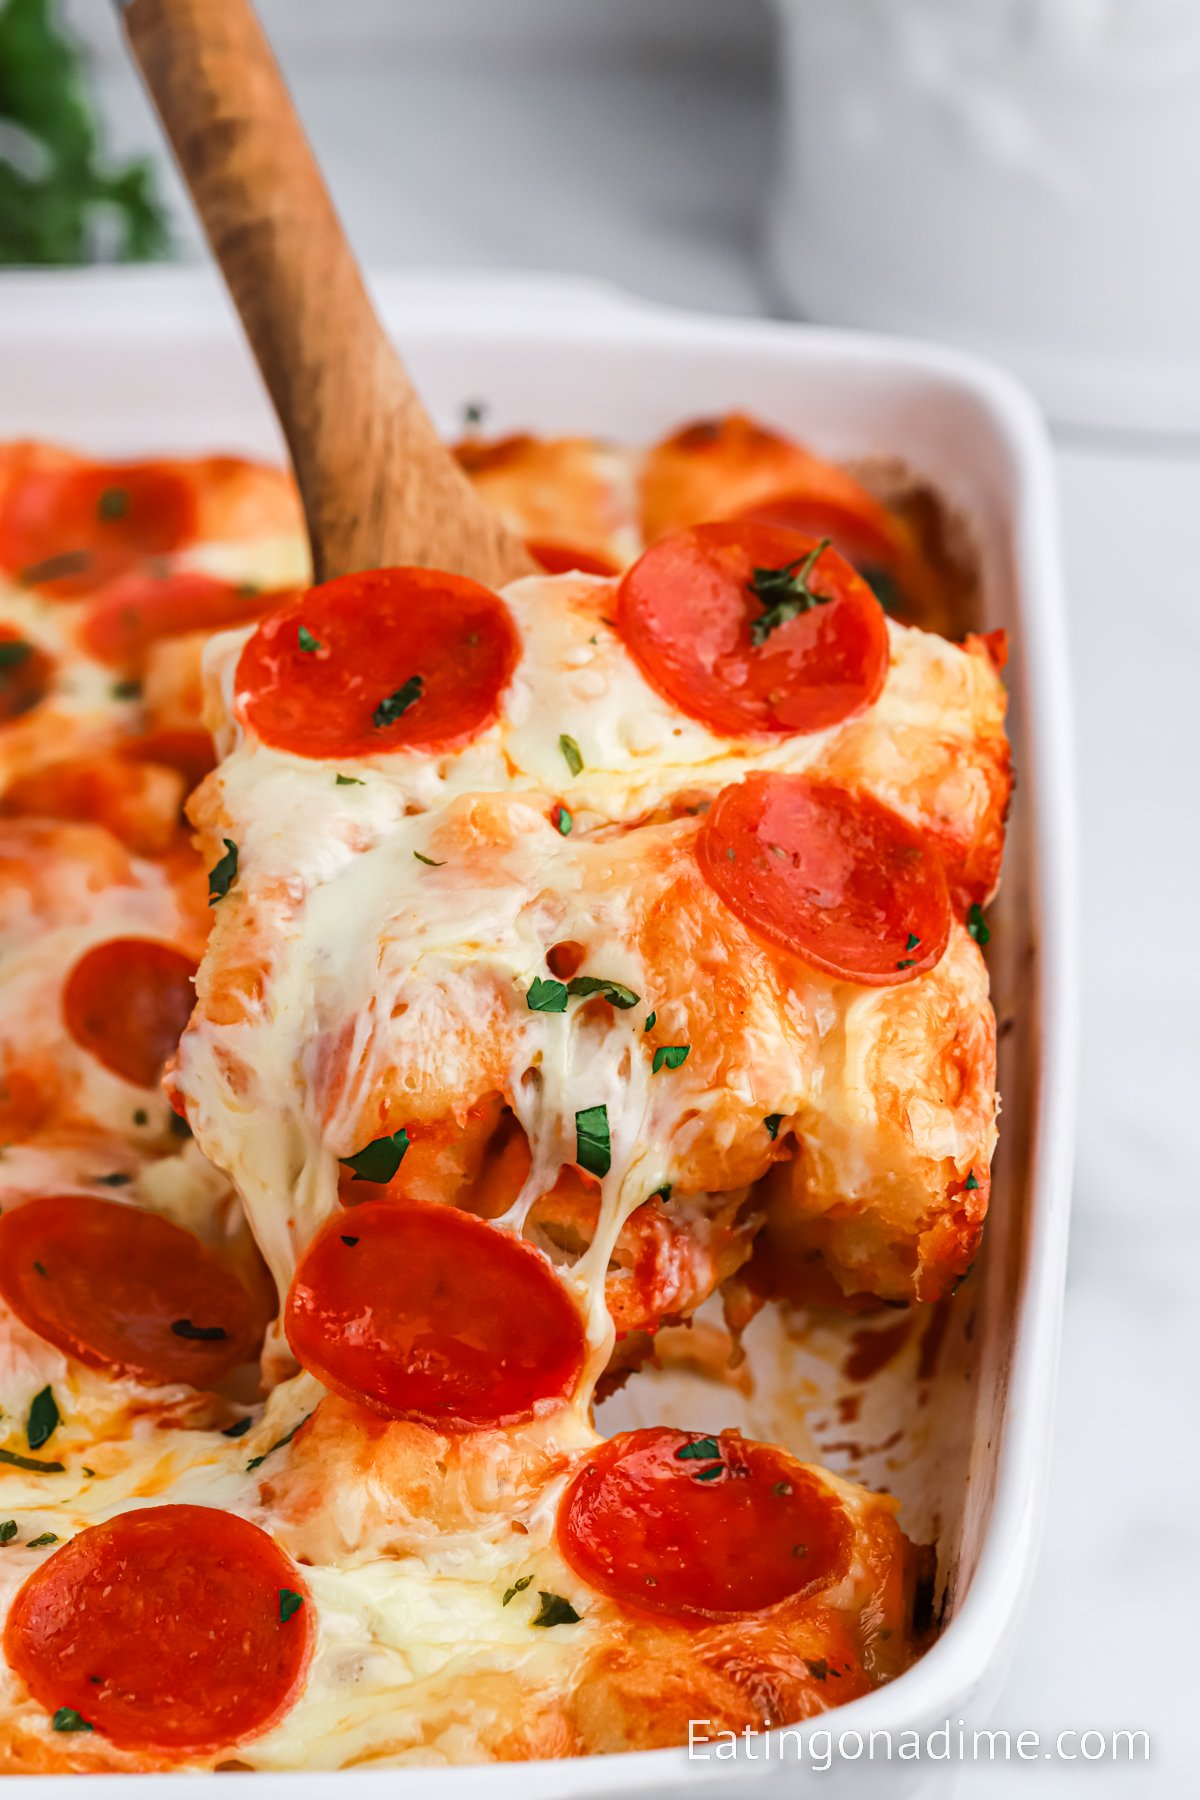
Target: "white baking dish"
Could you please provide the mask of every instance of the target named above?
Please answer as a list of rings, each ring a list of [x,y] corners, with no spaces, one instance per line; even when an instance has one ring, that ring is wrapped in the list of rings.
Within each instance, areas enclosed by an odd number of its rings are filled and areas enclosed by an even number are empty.
[[[487,404],[487,430],[590,431],[638,443],[695,414],[741,407],[843,459],[898,454],[968,519],[983,564],[986,621],[1010,632],[1012,727],[1019,777],[1002,895],[990,913],[1004,1113],[985,1256],[949,1314],[950,1328],[923,1407],[914,1374],[925,1328],[873,1385],[858,1426],[864,1439],[901,1431],[900,1442],[859,1451],[829,1445],[842,1354],[856,1322],[823,1327],[800,1346],[762,1322],[755,1396],[708,1392],[702,1424],[756,1423],[900,1496],[910,1535],[939,1535],[946,1624],[933,1649],[901,1680],[825,1718],[836,1731],[928,1730],[948,1718],[982,1725],[1034,1560],[1055,1381],[1072,1154],[1076,1005],[1070,712],[1050,455],[1037,413],[1008,379],[966,357],[915,345],[760,322],[734,322],[660,310],[584,284],[503,278],[382,278],[378,297],[442,426],[454,432],[465,401]],[[0,436],[30,433],[114,453],[216,449],[278,454],[278,434],[216,281],[197,273],[6,277],[0,285]],[[747,1780],[797,1781],[795,1764],[758,1761],[690,1761],[683,1750],[545,1764],[344,1775],[222,1775],[223,1800],[244,1784],[256,1800],[285,1796],[411,1791],[443,1797],[658,1793],[706,1778],[739,1793]],[[835,1793],[946,1791],[944,1763],[836,1761],[825,1778]],[[657,1387],[635,1384],[612,1407],[627,1419],[696,1405],[695,1388],[665,1376]],[[43,1800],[73,1778],[15,1778]],[[124,1791],[124,1777],[91,1777],[92,1800]],[[178,1777],[146,1776],[140,1787],[178,1787]]]

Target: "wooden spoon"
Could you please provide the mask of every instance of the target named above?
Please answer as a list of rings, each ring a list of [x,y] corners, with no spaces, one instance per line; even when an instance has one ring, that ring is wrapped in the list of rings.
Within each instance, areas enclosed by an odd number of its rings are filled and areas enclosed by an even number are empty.
[[[316,581],[367,568],[418,563],[462,573],[494,588],[536,568],[520,540],[488,513],[440,440],[377,316],[272,52],[248,0],[124,0],[125,31],[244,326],[288,444],[304,507]]]

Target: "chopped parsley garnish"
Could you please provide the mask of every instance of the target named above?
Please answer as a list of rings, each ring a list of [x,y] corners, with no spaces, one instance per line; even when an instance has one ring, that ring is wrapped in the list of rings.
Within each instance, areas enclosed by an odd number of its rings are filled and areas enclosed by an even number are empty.
[[[94,1727],[90,1722],[86,1721],[76,1709],[64,1706],[56,1710],[51,1721],[52,1729],[56,1732],[66,1732],[93,1731]]]
[[[360,1241],[359,1237],[354,1235],[341,1235],[341,1242],[348,1247],[355,1247]]]
[[[826,1681],[829,1671],[829,1666],[827,1660],[823,1658],[817,1659],[810,1659],[804,1658],[806,1667],[813,1678],[822,1682]]]
[[[577,1111],[575,1117],[577,1141],[577,1161],[580,1167],[600,1177],[607,1174],[611,1166],[611,1139],[606,1105],[601,1104]]]
[[[644,1031],[648,1032],[653,1029],[657,1021],[657,1015],[656,1010],[652,1010],[647,1016],[644,1026]]]
[[[186,1317],[172,1321],[171,1330],[174,1335],[186,1340],[204,1342],[215,1342],[225,1340],[228,1334],[225,1329],[219,1326],[198,1326]]]
[[[989,943],[991,934],[982,909],[978,903],[972,903],[968,911],[966,922],[968,933],[981,948]]]
[[[113,684],[111,691],[113,699],[124,701],[132,701],[140,698],[143,691],[142,681],[135,679],[119,680]]]
[[[48,1272],[44,1266],[40,1261],[35,1259],[32,1266],[37,1274],[44,1279],[49,1279]]]
[[[654,1052],[652,1063],[652,1073],[657,1073],[663,1068],[674,1070],[680,1067],[686,1060],[690,1052],[691,1045],[677,1045],[673,1046],[660,1046]]]
[[[638,1005],[641,998],[621,983],[605,978],[590,976],[577,976],[567,983],[567,993],[573,997],[588,997],[599,994],[617,1009],[626,1010]]]
[[[674,1454],[677,1460],[710,1460],[719,1458],[721,1454],[718,1440],[710,1435],[689,1441],[678,1448]]]
[[[148,1124],[149,1120],[149,1114],[144,1108],[137,1108],[133,1114],[133,1124],[136,1126],[144,1126]]]
[[[285,1624],[304,1606],[304,1598],[301,1594],[283,1587],[279,1592],[279,1619],[281,1624]]]
[[[367,785],[362,779],[348,776],[338,772],[335,778],[335,785],[341,786],[356,785]]]
[[[780,1113],[774,1113],[764,1117],[763,1123],[772,1141],[777,1139],[781,1123],[784,1115]]]
[[[561,803],[556,805],[551,814],[551,822],[562,836],[570,835],[573,825],[573,816]]]
[[[172,1110],[168,1123],[168,1127],[171,1134],[181,1139],[190,1139],[193,1135],[192,1131],[187,1119]]]
[[[816,563],[831,543],[831,539],[825,538],[807,555],[779,568],[755,568],[749,587],[751,592],[763,605],[765,611],[751,623],[751,638],[755,647],[761,647],[771,633],[782,625],[820,605],[828,604],[834,596],[814,592],[809,584]]]
[[[115,1172],[95,1177],[96,1184],[111,1187],[118,1187],[128,1185],[132,1182],[133,1178],[130,1174],[122,1172]]]
[[[858,571],[874,593],[884,611],[890,615],[902,616],[904,609],[905,599],[903,591],[895,577],[887,570],[877,567],[865,567]]]
[[[59,1461],[38,1460],[4,1449],[0,1449],[0,1464],[33,1473],[52,1473],[63,1472],[65,1465]]]
[[[28,1542],[26,1548],[40,1548],[59,1542],[58,1534],[51,1532],[44,1532]]]
[[[470,430],[479,428],[482,424],[487,410],[487,403],[480,401],[471,401],[464,404],[463,409],[463,430]]]
[[[0,671],[17,667],[26,662],[33,653],[33,645],[23,640],[15,639],[0,643]]]
[[[245,1435],[250,1429],[254,1421],[250,1414],[245,1417],[237,1420],[222,1430],[222,1435],[231,1439],[237,1439]]]
[[[323,647],[315,635],[303,624],[299,624],[297,637],[299,650],[303,653],[309,654],[314,653]]]
[[[531,1626],[548,1628],[564,1624],[579,1622],[581,1616],[570,1602],[563,1597],[543,1590],[539,1590],[540,1607],[538,1612],[531,1622]]]
[[[0,1544],[9,1543],[17,1534],[18,1528],[15,1518],[0,1522]]]
[[[312,1414],[306,1414],[288,1432],[271,1444],[265,1452],[251,1459],[247,1465],[247,1472],[251,1472],[258,1468],[266,1459],[277,1450],[287,1446],[293,1439],[301,1427]]]
[[[209,873],[209,893],[208,902],[210,907],[214,905],[228,894],[237,877],[238,869],[238,848],[235,842],[227,838],[223,840],[226,853],[217,863]]]
[[[412,676],[399,688],[379,702],[372,715],[374,725],[380,729],[388,727],[397,722],[404,713],[421,698],[424,690],[424,678],[418,674]]]
[[[673,1184],[668,1182],[663,1184],[652,1192],[649,1198],[660,1198],[665,1202],[669,1200],[673,1189]]]
[[[51,1387],[47,1386],[36,1395],[31,1404],[26,1427],[27,1441],[31,1450],[38,1450],[48,1441],[60,1423],[60,1415]]]
[[[919,936],[914,933],[910,932],[908,936],[905,948],[910,951],[914,950],[919,947],[921,940]]]
[[[964,1185],[965,1191],[977,1191],[980,1185],[975,1175],[973,1170],[969,1172]]]
[[[915,966],[917,959],[909,958],[897,960],[896,966],[897,970],[905,970]]]
[[[567,1010],[568,992],[567,986],[558,980],[535,977],[527,992],[527,1006],[529,1010],[542,1013],[561,1014]]]
[[[108,522],[118,520],[126,516],[129,510],[129,496],[127,490],[113,486],[102,490],[97,501],[97,516],[100,520]]]
[[[561,734],[559,738],[559,748],[573,776],[578,776],[583,769],[584,765],[582,754],[576,741],[569,735]]]
[[[354,1180],[364,1180],[384,1185],[395,1176],[411,1142],[405,1129],[401,1129],[394,1134],[382,1136],[351,1156],[339,1158],[339,1162],[353,1170]]]
[[[414,850],[413,854],[416,860],[427,866],[435,868],[446,866],[445,861],[439,861],[430,858]]]
[[[532,1583],[533,1575],[529,1574],[522,1577],[506,1590],[502,1599],[502,1606],[506,1607],[516,1595],[526,1590]]]
[[[695,1471],[694,1480],[708,1482],[718,1479],[724,1469],[723,1463],[718,1463],[711,1467]]]

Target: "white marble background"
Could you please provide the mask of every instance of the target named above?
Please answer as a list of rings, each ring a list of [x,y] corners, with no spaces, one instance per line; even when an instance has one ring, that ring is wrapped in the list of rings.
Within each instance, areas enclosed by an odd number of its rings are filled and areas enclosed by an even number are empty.
[[[1200,755],[1200,443],[1070,438],[1058,442],[1076,692],[1083,854],[1084,1059],[1078,1170],[1059,1408],[1046,1532],[1036,1584],[1001,1703],[988,1725],[1037,1730],[1147,1728],[1154,1744],[1149,1768],[1042,1761],[966,1771],[963,1792],[1057,1797],[1090,1791],[1184,1799],[1200,1792],[1197,1713],[1200,1463],[1193,1351],[1200,1265],[1200,1201],[1192,1188],[1200,1112]],[[771,312],[759,251],[761,206],[771,178],[773,86],[769,15],[757,0],[263,0],[262,6],[356,244],[372,267],[513,267],[593,274],[652,297],[719,311]],[[123,149],[156,145],[146,106],[121,63],[107,6],[76,0],[75,10],[95,44],[111,139]],[[182,254],[199,255],[196,232],[178,202]]]

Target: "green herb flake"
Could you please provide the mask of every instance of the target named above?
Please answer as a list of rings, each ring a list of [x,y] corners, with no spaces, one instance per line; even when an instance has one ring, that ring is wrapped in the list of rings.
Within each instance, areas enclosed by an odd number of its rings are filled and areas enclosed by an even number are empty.
[[[966,924],[968,933],[981,948],[986,946],[990,942],[991,932],[986,922],[982,908],[978,903],[973,903],[968,910]]]
[[[300,624],[298,628],[297,640],[299,649],[302,653],[309,654],[315,653],[323,647],[320,642],[304,624]]]
[[[438,868],[446,866],[445,861],[438,861],[430,858],[414,850],[413,854],[416,860],[429,867]]]
[[[392,1180],[400,1166],[411,1142],[406,1130],[402,1128],[394,1134],[380,1137],[352,1156],[338,1158],[341,1163],[352,1170],[355,1179],[384,1185]]]
[[[560,802],[554,808],[551,814],[551,822],[562,836],[566,836],[570,834],[573,827],[573,816]]]
[[[348,776],[339,772],[335,778],[335,785],[339,786],[360,785],[367,785],[362,779]]]
[[[38,1460],[4,1449],[0,1449],[0,1465],[11,1467],[32,1473],[58,1473],[64,1471],[65,1465],[59,1461]]]
[[[691,1045],[677,1045],[675,1046],[660,1046],[654,1052],[652,1063],[652,1073],[656,1073],[665,1067],[670,1072],[682,1066],[690,1053]]]
[[[531,1626],[546,1628],[579,1622],[581,1616],[570,1602],[563,1597],[543,1590],[539,1590],[539,1611],[531,1621]]]
[[[477,430],[483,423],[487,409],[487,403],[480,401],[471,401],[464,404],[463,409],[463,429],[467,431]]]
[[[711,1467],[695,1471],[694,1479],[703,1482],[709,1482],[718,1479],[724,1469],[723,1463],[718,1463]]]
[[[127,516],[129,511],[129,496],[127,490],[116,486],[103,488],[99,496],[97,504],[97,517],[103,522],[114,522]]]
[[[0,1522],[0,1545],[8,1543],[17,1535],[18,1527],[14,1518]]]
[[[606,978],[590,976],[577,976],[567,983],[567,993],[572,997],[588,997],[599,994],[616,1008],[622,1010],[630,1009],[640,1003],[640,997],[622,984]]]
[[[279,1592],[279,1619],[281,1624],[285,1624],[304,1606],[304,1598],[301,1594],[283,1587]]]
[[[720,1457],[721,1453],[718,1440],[712,1435],[689,1440],[679,1447],[674,1454],[677,1460],[712,1460]]]
[[[910,932],[905,947],[907,951],[912,951],[919,947],[921,940],[919,936],[914,933]]]
[[[117,681],[112,685],[111,692],[113,698],[120,701],[133,701],[141,698],[143,691],[143,686],[140,680],[132,678]]]
[[[26,1427],[27,1441],[31,1450],[38,1450],[48,1441],[60,1423],[60,1413],[51,1388],[47,1386],[36,1395],[31,1404]]]
[[[234,841],[224,838],[225,853],[209,873],[209,890],[208,903],[210,908],[227,895],[237,878],[239,856],[238,847]]]
[[[915,959],[909,958],[897,960],[896,969],[902,971],[915,966]]]
[[[831,601],[835,596],[815,592],[809,582],[819,559],[830,546],[832,539],[824,538],[807,555],[779,568],[755,568],[748,588],[765,610],[751,625],[751,638],[755,647],[762,647],[771,633],[793,619]]]
[[[0,672],[18,667],[27,661],[33,654],[33,646],[29,642],[17,639],[0,642]]]
[[[223,1327],[196,1325],[188,1317],[173,1321],[170,1328],[173,1334],[185,1340],[201,1342],[216,1342],[225,1340],[229,1334]]]
[[[502,1600],[502,1606],[506,1607],[516,1595],[526,1590],[531,1584],[534,1577],[531,1573],[519,1579],[505,1591]]]
[[[383,729],[395,724],[411,706],[423,696],[424,678],[418,674],[412,676],[399,688],[379,702],[372,715],[373,722],[376,728]]]
[[[791,1483],[782,1480],[773,1484],[772,1491],[774,1495],[781,1497],[790,1497],[794,1491]]]
[[[341,1235],[341,1242],[348,1247],[355,1247],[359,1243],[360,1239],[357,1235]]]
[[[51,1725],[54,1732],[90,1732],[94,1730],[94,1726],[83,1718],[76,1709],[64,1706],[56,1710],[52,1717]]]
[[[657,1021],[657,1014],[656,1010],[652,1010],[647,1016],[644,1026],[644,1031],[647,1033],[653,1029]]]
[[[530,1011],[553,1014],[565,1014],[568,998],[568,987],[558,980],[535,977],[527,992],[527,1007]]]
[[[94,1177],[96,1184],[114,1188],[131,1184],[133,1178],[130,1174],[123,1172],[114,1172]]]
[[[27,1548],[41,1548],[59,1542],[58,1534],[51,1532],[44,1532],[27,1543]]]
[[[827,1660],[823,1658],[817,1659],[810,1659],[804,1658],[805,1665],[812,1677],[816,1680],[823,1682],[827,1679],[829,1672],[829,1666]]]
[[[250,1460],[247,1465],[247,1472],[253,1472],[272,1454],[277,1450],[287,1446],[292,1441],[303,1424],[306,1423],[311,1414],[306,1414],[286,1433],[270,1445],[266,1451]]]
[[[965,1191],[977,1191],[980,1186],[973,1170],[969,1172],[964,1185]]]
[[[44,1279],[49,1279],[48,1272],[40,1260],[35,1259],[32,1266],[37,1274]]]
[[[254,1422],[251,1414],[237,1420],[222,1430],[221,1436],[231,1439],[238,1439],[245,1435],[251,1428]]]
[[[577,776],[582,772],[584,765],[582,754],[576,741],[569,735],[561,734],[558,741],[560,750],[572,775]]]
[[[149,1123],[149,1114],[145,1109],[139,1108],[134,1111],[132,1121],[135,1126],[143,1127]]]
[[[611,1166],[611,1138],[606,1106],[602,1104],[577,1111],[575,1115],[577,1146],[576,1160],[581,1168],[600,1177],[606,1176]]]
[[[649,1198],[660,1198],[665,1202],[669,1200],[673,1189],[673,1184],[669,1182],[663,1184],[652,1192]]]
[[[784,1115],[780,1113],[774,1113],[764,1117],[763,1123],[772,1141],[776,1141]]]

